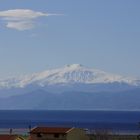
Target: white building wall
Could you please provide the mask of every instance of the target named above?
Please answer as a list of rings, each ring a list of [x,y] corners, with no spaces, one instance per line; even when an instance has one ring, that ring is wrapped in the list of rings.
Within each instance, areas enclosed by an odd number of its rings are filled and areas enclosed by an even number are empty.
[[[84,130],[78,128],[74,128],[68,132],[67,135],[67,140],[89,140],[89,138],[86,134]]]

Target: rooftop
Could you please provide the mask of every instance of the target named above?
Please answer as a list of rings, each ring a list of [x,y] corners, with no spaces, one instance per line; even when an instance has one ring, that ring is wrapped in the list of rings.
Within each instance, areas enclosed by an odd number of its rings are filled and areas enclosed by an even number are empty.
[[[63,134],[68,133],[68,131],[69,131],[73,128],[68,128],[54,127],[35,127],[37,128],[33,128],[30,132],[31,133],[44,133],[49,134],[56,133],[54,134],[58,133]]]
[[[0,140],[15,140],[19,137],[17,135],[0,135]],[[22,138],[20,139],[22,140]]]

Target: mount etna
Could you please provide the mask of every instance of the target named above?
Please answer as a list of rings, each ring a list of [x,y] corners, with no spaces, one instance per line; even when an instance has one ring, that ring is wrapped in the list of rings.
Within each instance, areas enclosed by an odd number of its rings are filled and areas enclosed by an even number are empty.
[[[79,64],[74,64],[70,65],[67,65],[62,68],[47,70],[43,72],[25,76],[19,77],[10,78],[2,80],[0,80],[0,109],[21,109],[54,110],[140,110],[140,79],[136,78],[128,77],[112,74],[99,70],[95,69],[87,68]]]

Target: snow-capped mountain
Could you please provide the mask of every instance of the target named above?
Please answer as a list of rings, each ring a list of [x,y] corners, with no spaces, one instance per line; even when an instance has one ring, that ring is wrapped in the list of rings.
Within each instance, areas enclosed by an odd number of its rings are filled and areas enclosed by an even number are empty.
[[[77,64],[67,65],[61,68],[49,70],[42,72],[16,78],[11,78],[4,80],[0,80],[0,109],[55,109],[62,110],[60,109],[72,110],[76,109],[76,110],[80,109],[87,110],[91,109],[92,110],[140,110],[140,105],[139,101],[140,97],[140,80],[135,78],[131,78],[113,74],[108,73],[97,69],[87,68],[81,65]]]
[[[31,85],[43,87],[51,85],[58,85],[79,84],[104,84],[115,83],[117,82],[121,84],[122,83],[134,86],[139,86],[140,84],[140,80],[135,78],[131,78],[118,75],[111,74],[100,70],[95,69],[87,68],[79,64],[74,64],[70,65],[67,65],[61,68],[49,70],[44,71],[40,73],[36,73],[31,75],[19,77],[20,78],[11,78],[4,80],[0,80],[0,89],[7,88],[23,88]]]

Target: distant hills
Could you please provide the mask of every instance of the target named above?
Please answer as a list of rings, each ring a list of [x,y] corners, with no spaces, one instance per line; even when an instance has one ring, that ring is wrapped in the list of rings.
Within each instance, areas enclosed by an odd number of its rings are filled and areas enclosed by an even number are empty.
[[[49,70],[39,73],[37,73],[27,76],[11,78],[3,80],[0,80],[0,109],[39,109],[64,110],[73,109],[77,110],[81,109],[86,110],[140,110],[140,101],[139,103],[140,95],[140,79],[128,77],[112,74],[99,70],[95,69],[87,68],[79,64],[74,64],[72,65],[67,65],[62,68],[55,69]]]

